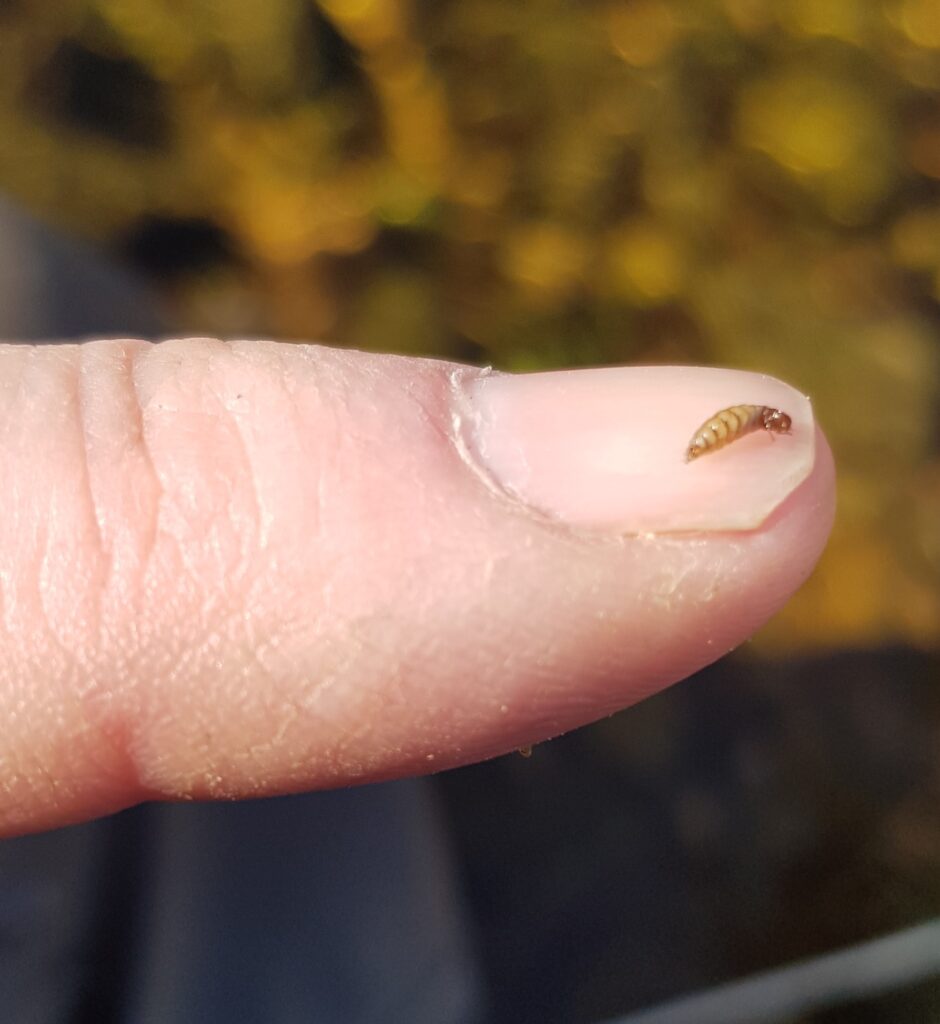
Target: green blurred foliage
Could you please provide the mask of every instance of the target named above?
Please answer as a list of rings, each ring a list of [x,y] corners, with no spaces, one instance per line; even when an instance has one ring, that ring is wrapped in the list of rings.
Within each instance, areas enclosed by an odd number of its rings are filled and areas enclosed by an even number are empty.
[[[940,621],[940,480],[937,334],[940,321],[940,9],[935,0],[532,0],[520,5],[497,0],[251,0],[212,5],[176,0],[7,0],[0,8],[0,185],[55,221],[108,242],[157,275],[191,330],[278,336],[481,361],[516,370],[632,361],[713,363],[757,369],[783,377],[808,392],[835,447],[840,474],[840,519],[829,550],[808,587],[757,640],[767,649],[904,641],[935,645]]]

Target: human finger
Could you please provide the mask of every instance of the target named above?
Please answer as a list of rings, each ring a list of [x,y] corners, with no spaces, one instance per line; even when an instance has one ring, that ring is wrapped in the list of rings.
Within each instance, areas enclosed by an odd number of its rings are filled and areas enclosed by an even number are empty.
[[[11,834],[88,818],[149,798],[229,798],[343,785],[437,770],[499,754],[601,717],[682,678],[740,643],[781,606],[810,572],[831,526],[834,498],[832,459],[805,397],[771,377],[689,368],[618,368],[516,377],[444,363],[292,345],[192,339],[158,344],[105,341],[76,346],[0,348],[0,474],[7,495],[0,530],[0,831]],[[688,464],[684,457],[690,435],[710,413],[742,401],[779,407],[794,419],[792,433],[774,440],[760,431]]]

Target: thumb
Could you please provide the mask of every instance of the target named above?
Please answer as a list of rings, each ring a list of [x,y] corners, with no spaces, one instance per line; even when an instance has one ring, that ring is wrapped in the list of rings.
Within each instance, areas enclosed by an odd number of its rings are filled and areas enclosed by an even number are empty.
[[[108,341],[57,347],[0,346],[0,474],[5,492],[0,547],[0,833],[13,834],[93,817],[144,799],[254,796],[417,774],[484,758],[558,733],[624,707],[721,656],[765,621],[806,578],[823,546],[833,518],[833,467],[807,399],[777,380],[742,372],[684,368],[604,369],[514,377],[449,364],[303,346],[198,339],[158,344]],[[792,433],[773,440],[763,430],[687,464],[683,457],[694,430],[714,412],[742,401],[780,408],[792,418]]]

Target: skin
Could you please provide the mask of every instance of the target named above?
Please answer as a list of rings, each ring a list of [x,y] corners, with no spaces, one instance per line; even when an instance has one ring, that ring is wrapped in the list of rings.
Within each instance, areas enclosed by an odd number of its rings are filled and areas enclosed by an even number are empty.
[[[552,487],[539,508],[492,483],[454,429],[453,381],[479,372],[442,363],[300,346],[196,339],[155,345],[114,341],[59,347],[0,346],[0,474],[5,492],[0,544],[0,836],[80,822],[149,799],[233,798],[331,787],[431,772],[511,751],[614,712],[684,677],[739,644],[775,612],[809,574],[828,536],[834,509],[834,468],[825,439],[817,432],[812,466],[751,529],[659,533],[587,526],[558,499],[567,521],[554,516]],[[668,371],[657,383],[656,408],[669,401]],[[686,472],[680,440],[668,457]],[[767,462],[756,446],[740,458]]]

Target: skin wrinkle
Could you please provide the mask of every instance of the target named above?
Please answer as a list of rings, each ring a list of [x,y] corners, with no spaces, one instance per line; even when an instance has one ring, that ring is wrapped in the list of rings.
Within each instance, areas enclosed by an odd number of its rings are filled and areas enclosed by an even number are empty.
[[[149,483],[153,489],[152,513],[145,520],[145,533],[140,539],[141,560],[139,569],[141,584],[148,578],[157,542],[159,511],[164,498],[164,493],[150,447],[141,400],[139,381],[139,370],[149,350],[135,343],[125,348],[127,373],[125,379],[129,387],[131,400],[130,409],[135,416],[129,423],[129,433],[131,444],[136,443],[143,460]],[[140,519],[138,515],[137,526],[139,530]]]
[[[240,713],[253,715],[252,708],[258,706],[257,716],[264,721],[272,709],[284,706],[284,702],[294,700],[289,688],[298,684],[296,679],[285,678],[286,685],[273,692],[275,679],[257,657],[258,645],[244,635],[245,626],[252,621],[250,603],[246,614],[235,611],[226,618],[227,625],[197,648],[190,657],[177,666],[178,670],[168,682],[168,689],[174,690],[189,676],[198,680],[207,664],[210,668],[216,659],[213,652],[220,649],[234,651],[232,659],[237,667],[235,672],[224,672],[228,679],[239,678],[245,680]],[[184,794],[209,795],[219,792],[221,776],[215,769],[217,747],[226,750],[227,731],[211,718],[205,721],[197,768],[182,774],[178,771],[164,771],[161,748],[148,748],[156,757],[148,757],[147,762],[150,766],[149,777],[162,795],[177,798]],[[250,671],[255,662],[263,673],[260,679]]]
[[[302,414],[298,398],[297,374],[285,371],[283,392],[289,414],[289,419],[292,436],[298,439],[304,453],[308,455],[309,449]],[[321,533],[325,503],[324,481],[326,470],[322,465],[317,472],[317,490],[315,506],[311,514],[312,522],[308,521],[313,537],[319,537]],[[335,437],[341,435],[335,420],[335,414],[321,403],[321,411],[332,415],[333,421],[324,432]]]
[[[153,504],[140,501],[140,495],[152,492],[137,479],[134,455],[141,447],[138,406],[131,381],[132,344],[115,342],[80,347],[79,351],[79,386],[84,424],[83,451],[105,564],[100,580],[97,629],[85,629],[92,647],[80,670],[90,685],[74,687],[77,695],[84,697],[85,731],[97,739],[88,757],[102,779],[137,791],[141,788],[129,741],[133,711],[132,691],[139,680],[130,668],[141,645],[134,614],[126,615],[122,632],[113,630],[110,608],[139,608],[144,570],[148,549],[146,521],[153,520]],[[114,460],[133,481],[137,498],[132,530],[126,529],[121,491],[109,491],[101,467],[112,473]],[[94,459],[95,438],[102,429],[109,431],[108,437],[117,445],[113,460]],[[110,672],[100,665],[104,651],[111,651]],[[96,478],[102,478],[104,487],[96,486]],[[112,405],[118,419],[112,423]]]
[[[226,503],[228,514],[205,515],[202,504],[206,493],[206,482],[195,476],[198,467],[175,451],[176,461],[172,466],[156,467],[161,484],[162,499],[158,520],[158,544],[170,540],[195,591],[204,599],[199,605],[204,616],[211,616],[215,603],[202,578],[207,566],[204,561],[206,553],[211,555],[208,565],[212,578],[225,579],[225,589],[235,590],[247,572],[248,553],[256,547],[257,516],[246,515],[240,505],[244,490],[224,490],[222,495],[212,493],[212,500],[223,512],[221,499]],[[206,379],[212,356],[210,351],[209,358],[198,361],[182,381],[179,377],[174,383],[195,393],[187,394],[188,406],[183,415],[195,408],[202,423],[208,422],[212,442],[217,444],[219,429],[228,425],[218,414],[224,407]],[[163,436],[171,422],[161,416],[152,423],[149,433],[159,430]],[[225,465],[225,479],[242,479]],[[161,382],[161,391],[167,388],[166,382]],[[238,430],[226,431],[226,438]],[[159,439],[165,446],[166,435]],[[145,409],[145,425],[149,418]],[[237,517],[231,514],[237,508]]]
[[[245,678],[251,677],[253,684],[257,682],[251,670],[253,665],[261,681],[259,690],[268,696],[268,704],[279,711],[274,731],[268,738],[249,745],[248,751],[260,770],[258,775],[264,777],[264,760],[258,754],[275,749],[282,743],[288,731],[302,716],[302,707],[296,692],[296,685],[277,686],[277,678],[271,674],[263,660],[264,644],[250,642],[245,646],[249,661],[245,668]],[[278,697],[276,701],[271,700],[272,695]]]
[[[228,383],[224,370],[229,367],[221,365],[221,354],[215,351],[210,357],[206,381],[211,394],[221,412],[220,419],[227,419],[232,428],[231,432],[240,447],[240,454],[247,472],[240,474],[236,471],[233,475],[239,479],[246,479],[248,484],[248,496],[252,504],[255,544],[246,543],[245,548],[256,554],[264,551],[266,545],[266,532],[264,526],[263,504],[258,488],[256,468],[249,453],[249,447],[244,435],[245,424],[244,417],[231,407],[230,402],[224,392],[224,385]],[[253,518],[250,511],[246,518]],[[247,573],[247,566],[243,566],[243,571]],[[217,374],[216,369],[223,371]]]
[[[9,410],[8,414],[0,423],[0,438],[7,439],[11,432],[11,425],[18,421],[15,405],[17,400],[22,394],[21,380],[23,375],[23,360],[15,357],[14,350],[3,347],[4,365],[4,375],[3,379],[5,395],[1,408]],[[14,628],[15,581],[11,577],[12,573],[0,568],[0,596],[2,600],[3,623],[5,632],[10,635]],[[10,485],[8,495],[10,514],[3,526],[7,526],[16,518],[16,510],[20,507],[19,482],[15,476]],[[15,373],[8,372],[10,363],[15,369]]]
[[[100,585],[87,596],[94,601],[94,632],[100,634],[102,626],[102,599],[113,569],[113,545],[106,544],[103,526],[102,496],[96,492],[92,477],[87,416],[87,402],[95,399],[87,394],[85,368],[84,347],[78,345],[74,367],[73,391],[80,456],[76,461],[80,478],[79,485],[90,511],[90,519],[93,526],[94,555],[100,562],[98,568],[101,575]],[[103,386],[107,387],[110,382],[106,380]]]
[[[8,372],[10,363],[18,370],[22,362],[14,358],[12,349],[0,347],[0,359],[2,359],[2,376],[0,376],[0,429],[0,438],[6,437],[9,432],[10,415],[2,416],[2,412],[11,404],[10,397],[16,394],[20,373],[13,375]],[[7,571],[0,566],[0,619],[7,634],[12,631],[11,613],[11,596],[12,582]],[[16,508],[17,502],[15,480],[9,494],[12,508]],[[5,681],[0,667],[0,684]]]
[[[171,647],[162,642],[159,628],[155,633],[144,610],[161,606],[170,619],[174,617],[172,596],[167,602],[166,578],[171,575],[177,579],[169,594],[186,603],[186,595],[180,591],[185,582],[180,571],[187,569],[179,538],[165,528],[165,510],[172,496],[166,487],[154,453],[154,411],[161,413],[168,410],[162,395],[166,391],[167,377],[161,383],[161,392],[144,398],[142,376],[151,369],[151,364],[164,355],[154,346],[143,345],[132,353],[130,381],[133,389],[134,406],[138,411],[140,445],[154,484],[153,516],[150,520],[142,567],[141,614],[131,617],[130,629],[136,638],[138,662],[149,668],[157,680],[165,673],[169,683],[173,675],[194,653],[187,647],[185,633]],[[140,785],[152,790],[148,780],[153,775],[154,763],[145,763],[142,748],[142,736],[159,721],[148,708],[153,698],[146,700],[141,690],[136,697],[135,715],[129,714],[128,756]],[[144,624],[146,634],[142,635],[138,624]]]
[[[431,396],[436,408],[432,408],[428,399],[424,394],[420,394],[408,387],[398,384],[401,391],[416,405],[420,412],[423,425],[429,429],[442,441],[448,445],[454,445],[455,437],[452,431],[453,422],[452,418],[445,415],[447,410],[441,407],[446,400],[446,394],[442,394],[440,388],[435,388]],[[452,384],[454,375],[450,373],[448,377]]]
[[[12,587],[13,611],[34,619],[34,610],[40,616],[39,621],[30,622],[29,634],[41,636],[41,664],[36,665],[36,657],[30,657],[38,677],[58,666],[60,671],[52,673],[60,686],[65,687],[71,681],[74,691],[82,689],[75,675],[76,651],[61,634],[48,600],[49,588],[44,582],[49,576],[49,555],[53,548],[46,517],[41,515],[32,516],[29,526],[33,546],[38,548],[26,570],[19,573]],[[42,749],[31,748],[28,753],[21,749],[17,752],[19,769],[16,777],[28,783],[36,777],[54,783],[56,800],[59,784],[44,766]],[[34,393],[35,372],[39,361],[35,348],[27,352],[26,373],[20,375],[15,393],[21,406],[29,407]],[[35,388],[41,399],[53,402],[60,397],[61,376],[56,374],[51,394],[41,386]],[[68,359],[68,353],[56,350],[53,361],[74,378],[74,360]],[[34,410],[14,409],[15,423],[32,422]],[[13,622],[8,625],[9,634],[16,635],[24,626]],[[30,711],[40,718],[45,709],[37,708],[34,703]],[[87,731],[87,723],[81,722],[79,732]],[[60,514],[60,508],[53,502],[51,510]],[[34,498],[27,487],[27,498]],[[25,503],[31,509],[33,501]],[[13,507],[20,508],[18,500]],[[70,405],[75,409],[74,399]]]
[[[298,716],[309,723],[311,713],[325,721],[315,710],[327,692],[332,688],[342,673],[348,675],[350,666],[361,654],[365,648],[364,637],[354,635],[343,643],[342,662],[345,668],[334,671],[320,671],[316,678],[301,686],[297,697],[284,693],[289,705],[275,735],[283,736],[286,729]],[[328,479],[341,477],[340,466],[348,449],[351,465],[357,465],[355,448],[347,432],[334,428],[324,432],[338,439],[338,445],[330,445],[328,450],[320,454],[321,464],[317,466],[316,493],[317,508],[311,524],[313,532],[329,547],[329,538],[323,538],[323,523],[330,519],[330,512]],[[329,621],[335,612],[333,602],[335,566],[321,564],[325,576],[319,621]],[[328,415],[331,422],[339,423],[334,401],[323,401],[318,410],[319,415]],[[338,732],[334,732],[334,742],[341,749],[345,739]],[[325,375],[316,367],[317,382],[322,385]],[[340,400],[344,402],[348,401],[350,392],[344,388]],[[362,444],[372,443],[368,434],[359,438]],[[325,465],[321,462],[326,456],[332,465]],[[312,629],[319,630],[318,624],[313,624]],[[328,649],[336,650],[335,642]],[[321,654],[321,663],[327,652]]]
[[[60,652],[64,654],[64,649],[52,624],[48,608],[44,596],[43,580],[47,574],[47,561],[50,545],[48,519],[37,515],[34,520],[34,540],[36,544],[36,552],[34,557],[36,569],[35,574],[29,573],[21,574],[17,582],[19,588],[23,587],[25,578],[32,579],[35,589],[35,596],[37,608],[42,620],[40,624],[42,629],[56,645]],[[36,361],[35,352],[31,349],[28,362],[30,371],[34,368]],[[24,392],[21,382],[21,397],[27,401],[28,390]]]

